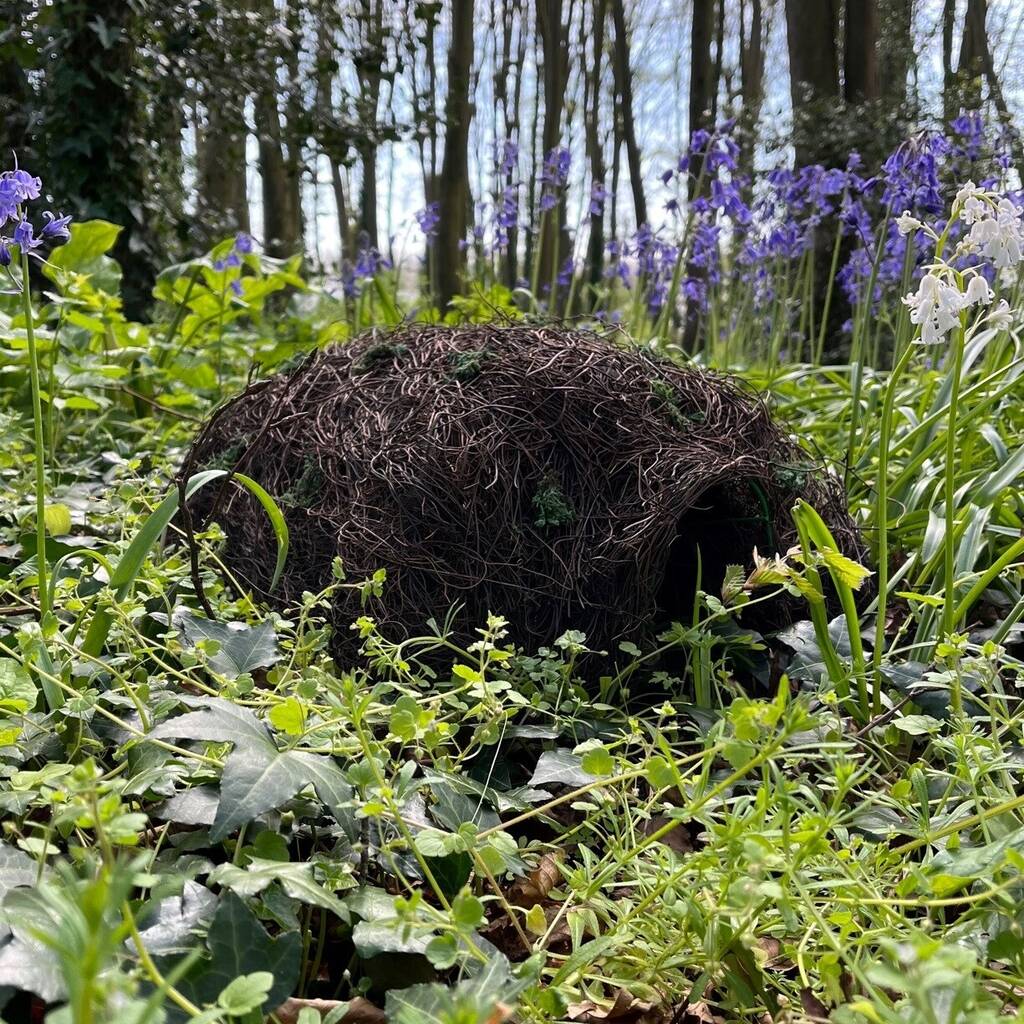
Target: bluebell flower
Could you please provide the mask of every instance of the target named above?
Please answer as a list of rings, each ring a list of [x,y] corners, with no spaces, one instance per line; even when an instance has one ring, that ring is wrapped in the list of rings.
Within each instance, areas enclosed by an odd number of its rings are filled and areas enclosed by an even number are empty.
[[[502,175],[507,178],[513,174],[518,164],[519,149],[517,144],[510,140],[503,140],[501,156],[499,160],[499,169]]]
[[[243,293],[242,286],[240,280],[236,278],[230,282],[230,287],[232,291],[237,297],[241,297]]]
[[[46,221],[40,233],[40,238],[52,241],[66,241],[70,239],[69,225],[71,221],[71,216],[55,216],[51,211],[44,211],[43,216]]]
[[[235,238],[235,250],[239,253],[245,255],[250,254],[253,250],[253,240],[251,236],[244,232],[238,232]]]
[[[14,169],[10,174],[22,202],[32,201],[40,197],[41,191],[41,179],[32,175],[21,169]]]
[[[430,240],[436,237],[438,226],[440,222],[440,205],[438,201],[433,201],[414,213],[416,221],[425,237]]]
[[[35,237],[32,225],[29,221],[22,219],[17,225],[14,230],[12,238],[13,242],[19,246],[22,252],[27,253],[31,253],[42,244],[42,239]]]
[[[217,272],[223,272],[226,268],[227,265],[224,259],[215,259],[212,265],[214,270]]]
[[[604,210],[604,205],[609,193],[599,181],[592,184],[589,206],[589,214],[592,216],[601,216]]]
[[[9,239],[0,236],[0,266],[5,267],[9,267],[12,261],[12,255],[9,246]]]
[[[238,253],[232,250],[228,255],[224,262],[227,267],[236,268],[242,264]]]

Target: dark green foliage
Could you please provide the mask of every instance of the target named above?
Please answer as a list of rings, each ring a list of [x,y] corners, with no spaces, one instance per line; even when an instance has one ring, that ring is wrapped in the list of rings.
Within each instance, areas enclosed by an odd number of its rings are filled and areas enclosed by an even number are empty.
[[[663,402],[663,410],[670,421],[679,429],[685,429],[689,424],[704,422],[705,416],[699,412],[685,412],[681,409],[676,392],[668,382],[660,379],[653,379],[651,383],[651,392]]]
[[[464,382],[471,380],[480,374],[486,361],[491,358],[491,353],[485,349],[453,353],[451,359],[452,368],[451,373],[452,378]]]
[[[324,477],[317,463],[312,459],[308,458],[304,460],[302,473],[289,490],[280,496],[280,500],[283,505],[298,508],[310,508],[320,496],[324,482]]]
[[[532,502],[536,517],[533,524],[539,528],[555,528],[567,525],[573,521],[575,514],[570,502],[554,477],[548,476],[533,497]]]
[[[395,360],[399,360],[408,353],[408,347],[403,344],[395,344],[387,342],[381,342],[368,348],[358,362],[353,365],[353,371],[357,373],[366,373],[372,371],[377,365]]]

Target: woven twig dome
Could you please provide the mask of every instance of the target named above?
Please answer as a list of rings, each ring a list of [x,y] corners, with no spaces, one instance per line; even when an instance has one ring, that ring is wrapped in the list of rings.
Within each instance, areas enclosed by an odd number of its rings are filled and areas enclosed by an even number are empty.
[[[349,580],[387,569],[384,595],[361,608],[359,594],[342,590],[334,606],[335,654],[348,659],[358,647],[349,625],[361,614],[370,614],[395,639],[422,633],[425,622],[460,604],[459,627],[467,634],[493,611],[510,619],[513,639],[530,648],[550,642],[570,627],[586,633],[591,647],[607,649],[690,613],[700,558],[701,588],[715,593],[728,563],[750,564],[754,546],[764,553],[784,552],[795,540],[789,509],[800,495],[818,509],[849,556],[864,555],[839,482],[773,422],[763,402],[727,377],[664,360],[612,338],[560,326],[411,326],[313,354],[294,370],[254,384],[212,416],[188,455],[184,473],[218,464],[252,476],[277,498],[286,512],[292,546],[281,582],[267,594],[277,544],[267,517],[247,492],[234,488],[200,492],[192,507],[200,519],[216,516],[228,537],[224,560],[234,575],[264,599],[283,606],[329,583],[334,556],[341,556]],[[748,610],[742,621],[762,630],[784,625],[807,610],[781,597]]]

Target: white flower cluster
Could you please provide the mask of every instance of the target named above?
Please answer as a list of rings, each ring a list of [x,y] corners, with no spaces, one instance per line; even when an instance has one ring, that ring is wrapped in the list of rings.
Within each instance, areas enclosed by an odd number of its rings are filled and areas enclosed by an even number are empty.
[[[1021,218],[1024,211],[1005,196],[983,190],[969,182],[958,191],[952,212],[969,226],[969,231],[957,246],[957,255],[981,255],[1004,276],[1024,260],[1024,225]],[[990,307],[995,295],[978,268],[972,267],[960,272],[940,259],[929,267],[916,292],[907,295],[903,300],[911,310],[910,321],[921,328],[920,340],[924,344],[941,344],[948,333],[961,325],[963,313],[972,307]],[[1008,302],[1002,300],[983,317],[987,325],[997,330],[1009,329],[1013,318]],[[937,241],[939,236],[905,211],[897,220],[898,231],[904,235],[922,228]]]

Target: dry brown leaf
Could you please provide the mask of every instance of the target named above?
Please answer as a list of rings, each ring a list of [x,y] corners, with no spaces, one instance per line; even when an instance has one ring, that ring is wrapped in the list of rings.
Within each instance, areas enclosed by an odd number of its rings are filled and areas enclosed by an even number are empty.
[[[546,898],[551,890],[562,878],[558,866],[558,854],[548,853],[543,856],[537,867],[524,878],[516,881],[511,887],[508,893],[509,902],[524,909],[529,909],[541,902]]]
[[[611,1007],[605,1008],[589,1000],[568,1006],[569,1019],[580,1024],[596,1024],[606,1022],[615,1022],[615,1024],[661,1024],[665,1020],[664,1011],[660,1008],[655,1008],[653,1004],[636,999],[625,989],[619,989]]]
[[[803,987],[800,991],[800,999],[804,1014],[812,1021],[816,1021],[827,1022],[830,1018],[829,1012],[827,1008],[813,993],[809,988]]]
[[[319,1012],[321,1017],[344,1003],[333,1000],[290,998],[276,1010],[274,1015],[281,1024],[295,1024],[302,1009],[309,1007]],[[348,1008],[341,1020],[341,1024],[386,1024],[387,1019],[384,1011],[364,998],[356,997],[347,1002]],[[499,1018],[496,1024],[505,1018]]]

